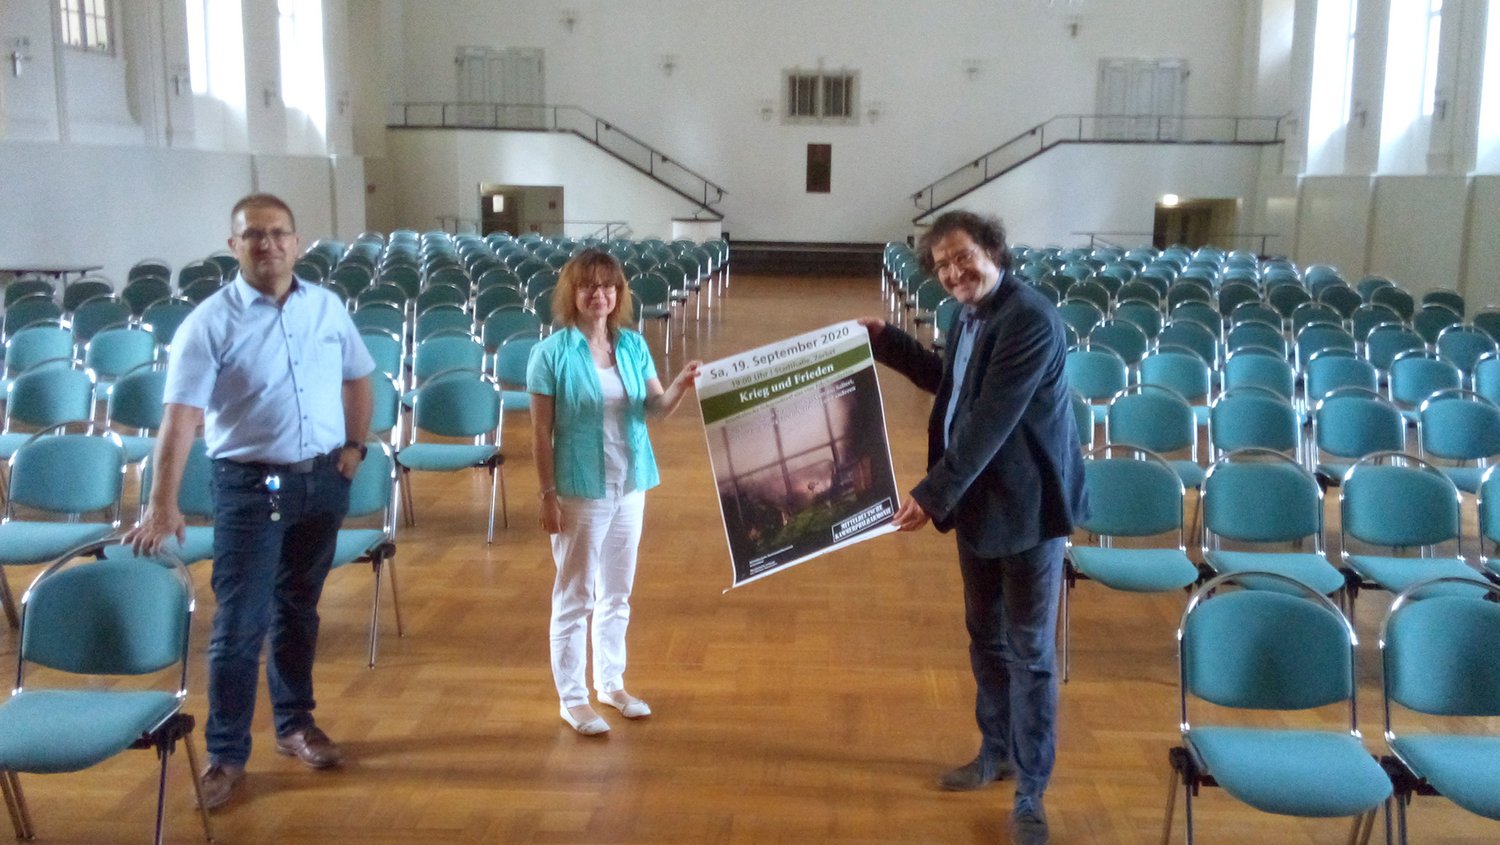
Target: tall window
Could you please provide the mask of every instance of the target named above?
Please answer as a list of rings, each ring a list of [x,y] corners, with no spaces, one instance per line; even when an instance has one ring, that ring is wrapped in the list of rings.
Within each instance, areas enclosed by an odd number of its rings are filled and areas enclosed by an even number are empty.
[[[321,0],[278,0],[279,20],[280,83],[282,100],[288,108],[302,113],[309,121],[319,141],[326,136],[327,105]]]
[[[1309,171],[1334,172],[1342,167],[1343,129],[1350,123],[1358,5],[1358,0],[1326,0],[1318,4],[1308,130]]]
[[[186,0],[187,37],[189,50],[189,64],[192,90],[196,95],[208,95],[210,88],[210,74],[208,36],[208,19],[205,4],[208,0]]]
[[[1422,81],[1422,115],[1431,117],[1434,113],[1436,103],[1435,91],[1437,79],[1443,0],[1428,0],[1425,33],[1425,57]]]
[[[842,70],[834,72],[791,70],[784,72],[785,107],[784,112],[787,123],[852,124],[857,122],[857,72]]]
[[[63,43],[70,47],[93,52],[109,53],[113,50],[110,35],[110,16],[108,0],[60,0],[59,7],[61,18]]]

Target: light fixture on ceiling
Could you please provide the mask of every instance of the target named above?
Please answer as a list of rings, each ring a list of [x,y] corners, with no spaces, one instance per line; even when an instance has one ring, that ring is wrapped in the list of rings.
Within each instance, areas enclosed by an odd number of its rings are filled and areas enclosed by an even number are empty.
[[[1170,208],[1178,206],[1181,201],[1179,195],[1172,193],[1166,193],[1161,196],[1159,200],[1159,205]]]

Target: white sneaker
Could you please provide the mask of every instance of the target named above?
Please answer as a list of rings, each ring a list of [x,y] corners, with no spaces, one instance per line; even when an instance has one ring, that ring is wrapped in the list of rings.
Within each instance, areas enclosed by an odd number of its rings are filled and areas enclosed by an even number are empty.
[[[587,703],[570,708],[564,705],[559,708],[562,719],[581,735],[588,736],[593,736],[605,734],[610,730],[608,723],[599,716]]]
[[[624,717],[630,719],[637,719],[650,716],[652,712],[648,704],[623,690],[619,690],[609,693],[599,693],[598,698],[600,702],[619,710]]]

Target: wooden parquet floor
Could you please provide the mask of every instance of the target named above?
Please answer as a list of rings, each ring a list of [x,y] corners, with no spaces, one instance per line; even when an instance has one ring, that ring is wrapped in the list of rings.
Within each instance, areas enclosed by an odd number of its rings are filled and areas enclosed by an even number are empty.
[[[614,729],[606,738],[581,738],[559,720],[546,651],[552,560],[538,520],[528,422],[517,415],[505,430],[511,526],[484,545],[487,481],[480,473],[416,478],[417,526],[399,534],[399,579],[406,635],[398,640],[386,592],[378,667],[365,668],[371,574],[360,566],[334,572],[326,589],[317,680],[319,721],[346,749],[348,761],[340,770],[314,772],[274,753],[263,684],[245,796],[215,816],[219,842],[236,843],[1006,843],[1010,787],[953,795],[932,786],[936,774],[971,757],[978,746],[953,540],[934,531],[882,537],[725,594],[730,572],[698,413],[687,405],[652,431],[665,483],[651,493],[634,604],[629,689],[650,701],[656,715],[636,723],[604,710]],[[1061,746],[1048,806],[1055,843],[1148,843],[1158,841],[1178,715],[1174,635],[1183,597],[1125,595],[1086,582],[1074,593],[1072,681],[1062,691]],[[689,354],[708,360],[852,316],[880,313],[877,279],[734,277],[729,295],[673,349],[665,381]],[[149,837],[155,786],[153,759],[129,752],[87,773],[22,777],[42,842],[139,843]],[[1330,843],[1344,841],[1346,822],[1264,817],[1214,789],[1196,801],[1200,841],[1216,843]],[[881,382],[899,481],[907,489],[920,478],[928,399],[886,370]],[[1500,841],[1500,827],[1428,797],[1411,812],[1419,842],[1456,844]],[[1362,721],[1370,748],[1379,748],[1380,712],[1375,631],[1389,597],[1368,593],[1359,604]],[[170,842],[201,841],[181,750],[171,761],[168,812]],[[188,711],[203,716],[203,650],[213,606],[206,563],[195,568],[199,600]],[[32,573],[12,570],[11,583],[23,585]],[[1174,842],[1183,842],[1180,801]],[[0,643],[13,660],[14,637]],[[660,351],[660,329],[647,331]]]

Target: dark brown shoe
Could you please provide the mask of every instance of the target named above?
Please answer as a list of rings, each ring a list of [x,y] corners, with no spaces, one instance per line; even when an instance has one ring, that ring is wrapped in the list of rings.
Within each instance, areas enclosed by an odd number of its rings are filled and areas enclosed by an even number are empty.
[[[993,782],[1007,779],[1014,775],[1014,766],[1008,761],[991,765],[987,767],[983,759],[977,757],[968,763],[944,773],[938,780],[938,786],[945,791],[970,791],[982,788]]]
[[[336,766],[342,761],[342,751],[319,727],[311,726],[302,730],[276,738],[276,749],[279,754],[296,757],[310,768],[321,769]]]
[[[227,804],[236,792],[238,785],[244,780],[245,772],[244,767],[227,764],[212,763],[199,775],[199,793],[202,807],[206,810],[215,810]]]

